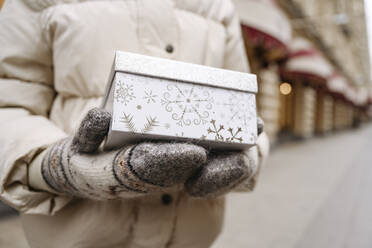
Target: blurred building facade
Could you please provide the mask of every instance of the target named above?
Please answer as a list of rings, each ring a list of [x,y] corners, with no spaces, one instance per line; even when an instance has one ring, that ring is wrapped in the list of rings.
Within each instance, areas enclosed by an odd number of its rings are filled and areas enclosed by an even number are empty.
[[[319,37],[324,51],[330,58],[332,62],[334,58],[336,67],[347,75],[353,84],[360,85],[370,84],[370,63],[368,51],[368,42],[365,11],[364,4],[364,0],[330,0],[326,1],[318,0],[279,0],[278,2],[289,15],[294,29],[298,32],[305,35],[310,32]]]
[[[357,123],[366,118],[366,108],[371,97],[371,67],[368,49],[368,44],[367,23],[364,2],[363,0],[331,0],[327,1],[317,0],[278,0],[278,4],[287,14],[291,21],[294,32],[311,40],[325,56],[334,68],[334,72],[345,81],[343,93],[346,99],[335,98],[333,105],[333,120],[335,125],[335,129],[341,129]],[[318,112],[320,106],[318,100]],[[329,80],[334,80],[331,76]]]
[[[260,91],[257,98],[258,112],[266,123],[266,130],[273,144],[280,137],[286,137],[290,134],[294,137],[307,138],[317,134],[325,134],[333,131],[357,126],[361,123],[367,121],[369,105],[372,101],[370,60],[368,50],[368,44],[365,9],[363,0],[350,1],[346,0],[245,0],[234,0],[241,19],[242,31],[252,72],[258,75]]]

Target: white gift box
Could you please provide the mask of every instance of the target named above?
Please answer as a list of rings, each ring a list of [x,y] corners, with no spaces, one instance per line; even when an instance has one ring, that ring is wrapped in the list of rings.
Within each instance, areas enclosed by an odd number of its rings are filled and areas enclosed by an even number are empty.
[[[257,81],[255,75],[159,58],[118,51],[117,50],[102,107],[112,113],[112,120],[107,138],[105,142],[105,149],[119,147],[125,144],[147,140],[188,141],[212,148],[235,149],[243,149],[256,144],[257,134],[257,124],[255,95],[257,91]]]

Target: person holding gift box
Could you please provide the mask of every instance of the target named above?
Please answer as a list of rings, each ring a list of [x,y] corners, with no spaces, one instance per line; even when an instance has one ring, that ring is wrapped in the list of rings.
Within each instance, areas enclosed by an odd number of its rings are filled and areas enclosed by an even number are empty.
[[[233,191],[250,191],[254,187],[260,167],[268,151],[268,143],[262,130],[263,123],[258,123],[258,145],[245,151],[237,152],[208,150],[195,144],[170,142],[144,142],[109,151],[103,151],[100,146],[108,131],[111,115],[102,109],[96,108],[101,102],[115,49],[244,72],[249,69],[240,32],[239,20],[230,0],[179,1],[171,0],[106,1],[80,0],[7,0],[0,14],[0,199],[20,211],[26,236],[31,247],[160,247],[209,247],[221,231],[224,213],[224,194]]]

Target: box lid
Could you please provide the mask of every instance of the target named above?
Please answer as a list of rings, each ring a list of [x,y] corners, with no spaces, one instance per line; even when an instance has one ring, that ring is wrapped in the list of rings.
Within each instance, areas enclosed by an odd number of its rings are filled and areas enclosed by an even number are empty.
[[[183,62],[172,60],[148,56],[126,52],[116,51],[115,57],[114,68],[114,72],[124,72],[174,80],[212,86],[216,87],[234,89],[253,93],[257,93],[257,82],[256,75],[252,74],[216,68]]]

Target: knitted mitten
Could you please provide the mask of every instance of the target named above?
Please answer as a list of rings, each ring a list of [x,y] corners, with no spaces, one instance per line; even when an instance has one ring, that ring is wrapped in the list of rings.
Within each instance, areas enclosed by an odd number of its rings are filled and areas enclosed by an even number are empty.
[[[99,151],[98,148],[108,131],[111,115],[101,109],[92,109],[87,115],[82,122],[76,135],[72,138],[67,138],[56,143],[48,149],[42,163],[42,175],[47,184],[57,192],[84,198],[99,199],[97,200],[120,198],[154,192],[160,192],[168,190],[173,186],[185,184],[185,190],[192,196],[199,197],[218,196],[231,190],[243,182],[255,176],[258,166],[257,152],[251,149],[241,152],[230,152],[212,151],[207,160],[207,151],[200,146],[184,143],[142,143],[135,145],[129,145],[120,149],[111,151]],[[259,132],[263,131],[263,123],[259,118],[258,125]]]
[[[216,197],[232,190],[242,184],[255,184],[256,177],[259,167],[258,154],[256,146],[241,152],[222,152],[220,151],[210,152],[208,160],[205,166],[201,167],[200,170],[189,179],[185,184],[185,191],[189,193],[191,196],[198,197]],[[264,127],[264,123],[262,119],[258,117],[257,124],[258,134],[262,134]]]
[[[66,138],[48,148],[42,163],[42,175],[47,184],[57,192],[84,198],[99,199],[97,200],[120,198],[152,192],[160,192],[176,185],[182,184],[202,166],[207,161],[207,153],[204,148],[192,144],[176,143],[142,143],[135,145],[130,145],[117,150],[109,151],[98,151],[98,148],[108,131],[111,115],[101,109],[92,109],[87,115],[82,122],[76,135],[72,138]]]

